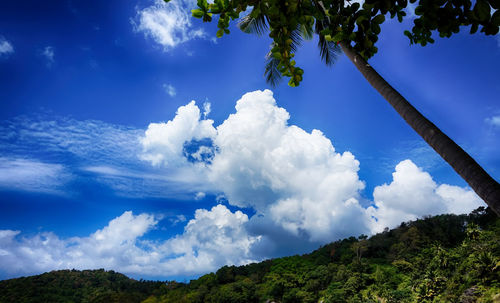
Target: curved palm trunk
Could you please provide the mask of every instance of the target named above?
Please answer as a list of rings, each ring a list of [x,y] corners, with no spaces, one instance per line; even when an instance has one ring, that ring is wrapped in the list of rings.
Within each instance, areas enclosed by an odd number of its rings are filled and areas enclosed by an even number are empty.
[[[358,54],[346,43],[342,42],[340,44],[343,51],[367,80],[391,105],[414,130],[461,176],[487,205],[500,217],[500,184],[493,179],[479,164],[458,145],[418,111],[400,94],[386,81]]]

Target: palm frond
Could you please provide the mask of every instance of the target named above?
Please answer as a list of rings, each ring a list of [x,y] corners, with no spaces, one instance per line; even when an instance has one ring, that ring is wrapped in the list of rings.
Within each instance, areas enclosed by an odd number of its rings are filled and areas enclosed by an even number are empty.
[[[270,50],[266,56],[265,72],[264,73],[266,80],[266,82],[272,86],[272,87],[276,87],[278,85],[282,78],[281,72],[278,70],[278,66],[280,62],[281,61],[275,58],[274,58],[271,52]]]
[[[319,37],[318,44],[322,61],[324,61],[326,65],[330,66],[334,64],[338,58],[342,53],[341,47],[335,42],[326,40],[325,36],[321,34],[323,27],[321,23],[317,21],[315,30]]]
[[[290,32],[290,37],[289,37],[292,41],[292,43],[290,45],[291,50],[294,54],[296,52],[298,48],[301,44],[303,38],[302,34],[300,30],[300,25],[296,27],[298,28]]]
[[[268,25],[266,21],[266,17],[264,15],[260,14],[256,17],[251,17],[252,13],[251,13],[247,15],[243,17],[242,17],[238,23],[238,26],[243,32],[247,33],[251,33],[255,34],[260,35],[264,34],[267,30],[268,29]]]
[[[313,28],[311,24],[301,24],[300,26],[300,30],[302,37],[306,40],[310,40],[313,38],[314,32]]]
[[[326,65],[330,66],[334,64],[338,58],[341,53],[342,55],[342,51],[339,45],[332,41],[327,41],[325,37],[323,35],[319,35],[318,47],[319,47],[321,59],[325,62]]]

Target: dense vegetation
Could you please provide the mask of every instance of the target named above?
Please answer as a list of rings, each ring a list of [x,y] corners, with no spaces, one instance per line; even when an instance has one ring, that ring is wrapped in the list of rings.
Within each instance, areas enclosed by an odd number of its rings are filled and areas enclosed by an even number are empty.
[[[102,271],[58,271],[32,277],[0,281],[0,302],[142,302],[146,303],[185,302],[338,302],[500,302],[500,219],[488,209],[480,208],[468,215],[442,215],[404,223],[395,229],[385,231],[369,238],[365,236],[340,240],[324,246],[310,254],[274,259],[244,266],[224,266],[215,273],[210,273],[188,283],[135,281],[117,273]]]
[[[82,271],[72,270],[66,270],[54,271],[35,276],[0,281],[0,302],[14,302],[18,303],[25,302],[100,302],[106,303],[110,302],[125,303],[140,302],[159,291],[164,283],[160,282],[142,281],[138,281],[131,279],[124,275],[113,271],[101,270],[86,270]]]
[[[144,303],[189,302],[325,302],[500,302],[500,219],[491,211],[481,208],[468,215],[442,215],[400,224],[398,228],[385,231],[370,238],[363,236],[345,239],[326,245],[308,255],[280,258],[240,267],[226,266],[213,273],[205,275],[187,284],[168,283],[169,291],[162,295],[149,297]]]

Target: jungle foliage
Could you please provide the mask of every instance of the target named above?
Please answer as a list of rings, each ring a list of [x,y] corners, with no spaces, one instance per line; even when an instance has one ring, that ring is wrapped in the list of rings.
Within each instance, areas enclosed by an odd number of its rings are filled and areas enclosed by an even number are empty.
[[[441,215],[404,223],[392,230],[388,229],[369,238],[363,235],[333,242],[309,254],[274,259],[244,266],[224,266],[215,273],[211,273],[185,284],[172,282],[168,284],[170,290],[163,295],[150,297],[143,303],[192,302],[304,302],[308,303],[360,302],[500,302],[500,219],[489,209],[480,208],[468,215]]]

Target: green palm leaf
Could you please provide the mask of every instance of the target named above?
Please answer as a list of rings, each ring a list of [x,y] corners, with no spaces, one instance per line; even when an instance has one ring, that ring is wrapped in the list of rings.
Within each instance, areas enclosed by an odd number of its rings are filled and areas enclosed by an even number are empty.
[[[256,17],[251,17],[252,13],[251,13],[247,15],[243,17],[242,17],[238,23],[238,26],[243,32],[248,33],[253,33],[258,35],[262,35],[263,34],[267,31],[268,27],[267,21],[264,15],[260,14]]]
[[[319,35],[318,46],[320,53],[321,59],[329,66],[333,65],[342,53],[341,47],[336,43],[332,41],[328,41],[321,33],[323,29],[323,25],[318,22],[316,23],[315,32]]]
[[[282,75],[278,68],[280,61],[281,60],[274,58],[270,50],[266,56],[265,72],[264,73],[266,80],[266,82],[272,86],[272,87],[276,87],[281,81],[282,79]]]

